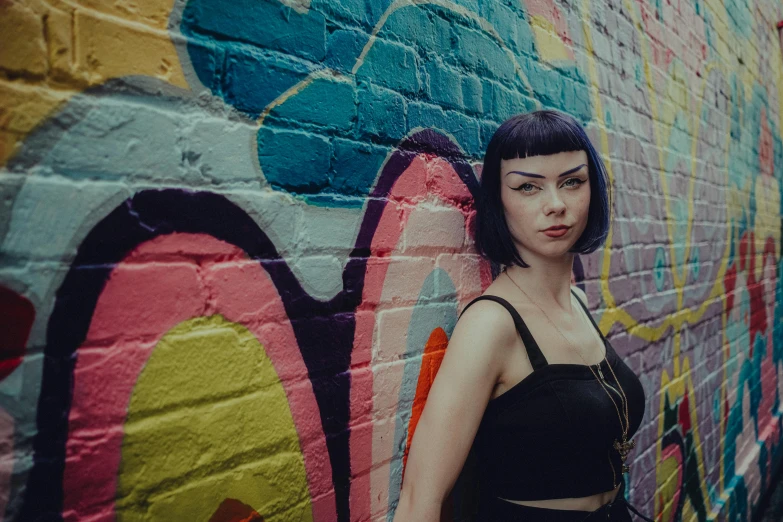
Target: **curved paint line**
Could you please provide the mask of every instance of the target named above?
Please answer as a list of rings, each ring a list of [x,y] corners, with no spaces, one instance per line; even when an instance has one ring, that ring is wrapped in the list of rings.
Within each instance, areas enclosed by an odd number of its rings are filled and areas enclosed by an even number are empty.
[[[325,434],[313,426],[312,419],[318,417],[318,408],[309,381],[295,382],[295,377],[307,376],[307,369],[298,350],[294,333],[274,284],[258,263],[247,260],[242,250],[207,235],[174,233],[155,238],[138,246],[114,269],[98,300],[86,339],[79,349],[105,345],[105,340],[129,340],[133,347],[122,355],[123,362],[120,368],[110,362],[116,354],[112,349],[98,348],[77,356],[73,389],[73,403],[68,420],[70,433],[105,431],[104,442],[92,445],[82,454],[79,447],[83,442],[70,437],[66,443],[66,455],[80,454],[81,458],[66,462],[63,483],[63,513],[78,513],[82,517],[113,503],[117,487],[124,422],[136,381],[161,337],[179,323],[204,314],[221,314],[227,321],[246,327],[259,342],[276,369],[286,394],[302,448],[309,486],[314,497],[327,495],[331,480],[321,463],[326,450]],[[201,278],[188,265],[176,263],[159,269],[161,277],[155,277],[154,266],[143,270],[134,269],[134,264],[160,257],[192,264],[195,258],[200,260]],[[334,500],[330,495],[331,503],[320,501],[321,513],[313,519],[326,522],[335,519]],[[250,310],[261,310],[273,323],[254,321]],[[216,262],[208,261],[202,257],[213,258]],[[130,324],[124,318],[134,318]]]
[[[427,299],[436,295],[436,281],[448,286],[444,295],[456,295],[456,287],[446,271],[436,267],[420,285],[420,293],[411,313],[405,340],[405,351],[402,355],[405,362],[396,403],[404,407],[397,409],[391,451],[392,460],[389,470],[388,514],[386,519],[390,522],[394,506],[398,503],[401,490],[405,463],[407,459],[407,450],[412,436],[411,425],[417,407],[423,409],[426,396],[419,398],[419,403],[416,402],[422,370],[425,366],[425,357],[416,355],[425,351],[432,338],[433,328],[442,330],[441,325],[450,333],[456,324],[458,304],[455,299],[443,298],[443,305],[448,305],[448,311],[441,308],[427,307]],[[448,334],[444,331],[445,343],[448,344]],[[411,405],[411,410],[404,406]],[[425,385],[428,393],[430,387]]]
[[[376,326],[375,310],[381,298],[390,258],[384,252],[393,251],[399,243],[404,224],[393,205],[388,205],[390,199],[413,197],[427,190],[436,192],[440,190],[454,198],[470,200],[478,192],[478,180],[472,168],[458,146],[446,136],[432,129],[425,129],[411,135],[399,145],[386,162],[367,201],[365,215],[343,280],[347,284],[355,278],[361,278],[361,285],[352,285],[352,288],[361,288],[361,309],[356,311],[356,334],[352,353],[353,383],[351,391],[351,424],[354,428],[351,435],[351,467],[353,472],[351,502],[352,520],[362,520],[371,516],[372,506],[378,502],[385,504],[386,500],[373,498],[370,471],[374,463],[373,434],[372,414],[373,408],[373,376],[371,367],[374,330]],[[431,180],[434,185],[429,187],[409,170],[414,160],[434,157],[443,161],[458,179],[444,177]],[[490,285],[491,277],[488,264],[482,263],[478,270],[482,289]],[[461,292],[457,299],[461,302],[471,297]],[[383,488],[388,496],[388,485]]]
[[[363,64],[366,56],[376,41],[377,35],[385,24],[389,16],[401,8],[432,4],[454,12],[472,20],[478,24],[484,32],[494,39],[506,54],[510,61],[514,64],[515,71],[539,109],[542,103],[534,96],[535,92],[512,51],[508,47],[490,22],[462,6],[446,0],[395,0],[383,14],[373,29],[369,39],[363,48],[351,72],[355,75]]]
[[[348,436],[328,436],[346,432],[348,420],[349,375],[340,369],[342,351],[345,370],[348,366],[353,328],[352,316],[329,325],[329,334],[325,340],[322,323],[311,319],[334,314],[349,300],[344,293],[327,303],[318,302],[307,296],[268,238],[245,212],[222,196],[215,194],[169,189],[140,192],[117,208],[96,225],[81,244],[71,268],[57,292],[53,311],[49,319],[41,388],[37,413],[37,433],[33,442],[33,465],[20,511],[21,519],[34,519],[45,515],[60,520],[63,504],[63,479],[68,428],[68,413],[71,408],[76,350],[85,340],[99,298],[112,271],[135,247],[158,236],[175,232],[206,234],[237,247],[262,265],[282,297],[286,316],[290,319],[308,374],[327,367],[339,374],[323,380],[313,379],[313,390],[318,403],[332,469],[332,482],[346,482],[349,475]],[[347,514],[347,491],[337,488],[338,516],[340,494]],[[332,366],[324,364],[327,354]]]
[[[420,419],[428,395],[443,359],[449,338],[445,331],[440,327],[436,327],[431,333],[425,346],[413,401],[403,459],[403,479],[412,440],[417,425]]]
[[[243,210],[219,194],[172,189],[142,191],[115,209],[93,228],[80,245],[70,269],[56,293],[54,308],[48,323],[42,381],[36,420],[37,432],[33,442],[33,463],[20,511],[21,518],[48,515],[61,520],[63,501],[62,483],[75,360],[73,356],[86,337],[97,302],[112,270],[137,246],[158,236],[175,232],[205,234],[238,247],[250,258],[261,263],[283,298],[286,315],[291,321],[303,359],[310,374],[331,371],[333,376],[313,379],[313,388],[318,404],[332,470],[338,521],[349,520],[350,472],[349,433],[350,407],[350,364],[355,326],[354,312],[360,303],[371,242],[386,202],[379,199],[388,194],[396,180],[418,153],[438,155],[447,159],[471,193],[476,193],[477,181],[472,169],[457,146],[437,132],[428,130],[415,134],[404,141],[387,162],[373,190],[355,246],[343,274],[344,290],[324,303],[308,296],[269,239]],[[336,319],[327,322],[324,317]]]
[[[674,507],[674,513],[669,519],[675,521],[681,520],[682,501],[683,475],[684,471],[683,467],[684,453],[684,448],[681,437],[673,432],[669,438],[669,442],[661,452],[662,459],[659,464],[670,458],[675,460],[678,472],[676,482],[673,486],[674,494],[670,500]]]

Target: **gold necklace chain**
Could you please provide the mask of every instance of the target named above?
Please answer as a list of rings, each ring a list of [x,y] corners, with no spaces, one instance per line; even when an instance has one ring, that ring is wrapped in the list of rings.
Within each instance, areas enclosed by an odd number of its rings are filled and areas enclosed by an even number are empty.
[[[555,328],[566,341],[572,349],[583,361],[608,395],[614,406],[620,422],[620,426],[624,436],[627,435],[628,425],[627,406],[624,412],[627,422],[623,425],[623,420],[619,409],[611,394],[604,383],[604,380],[597,375],[590,364],[589,365],[579,351],[572,342],[540,306],[534,301],[528,295],[513,279],[505,270],[504,272],[511,281],[525,296],[528,300],[537,306],[545,317]],[[612,373],[619,388],[622,390],[622,387],[617,380],[612,369]],[[625,399],[624,389],[621,396]],[[598,365],[600,371],[600,362]],[[603,360],[606,360],[606,355]],[[608,365],[611,369],[611,365]]]
[[[633,439],[628,442],[627,437],[630,424],[628,410],[628,401],[623,389],[616,376],[611,364],[607,364],[622,395],[621,402],[625,419],[625,425],[623,425],[623,419],[617,404],[607,388],[607,383],[595,373],[592,367],[584,358],[579,351],[571,341],[548,315],[541,306],[534,301],[529,296],[514,280],[506,270],[502,271],[520,291],[524,294],[527,300],[531,302],[540,309],[545,318],[549,321],[583,361],[610,399],[614,407],[617,414],[622,433],[622,442],[615,440],[614,447],[620,455],[623,463],[622,468],[623,473],[629,471],[629,467],[624,464],[627,457],[627,453],[636,445]],[[600,375],[600,363],[598,363],[598,370]],[[603,360],[609,361],[605,355]]]

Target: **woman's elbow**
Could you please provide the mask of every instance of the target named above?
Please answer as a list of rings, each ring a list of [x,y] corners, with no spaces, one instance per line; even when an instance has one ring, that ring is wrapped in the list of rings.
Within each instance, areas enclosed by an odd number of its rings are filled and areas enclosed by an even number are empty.
[[[393,522],[408,522],[412,521],[431,522],[439,522],[441,513],[442,503],[435,498],[428,495],[417,494],[413,485],[409,484],[407,488],[403,487],[397,507],[394,515]]]

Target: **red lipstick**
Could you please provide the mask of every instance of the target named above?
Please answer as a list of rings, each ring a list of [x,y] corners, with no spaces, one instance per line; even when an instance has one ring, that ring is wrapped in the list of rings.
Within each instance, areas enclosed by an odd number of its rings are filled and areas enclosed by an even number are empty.
[[[543,229],[543,233],[550,237],[556,238],[561,237],[567,233],[570,227],[563,225],[557,225],[544,230]]]

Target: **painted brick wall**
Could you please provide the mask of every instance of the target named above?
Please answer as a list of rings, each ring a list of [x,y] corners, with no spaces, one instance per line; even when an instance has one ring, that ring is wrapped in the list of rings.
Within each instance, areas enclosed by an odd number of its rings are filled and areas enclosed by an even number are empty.
[[[0,5],[0,413],[0,519],[13,520],[387,521],[399,497],[403,458],[460,308],[490,283],[491,267],[476,256],[469,233],[482,152],[498,123],[513,114],[547,106],[565,110],[583,122],[607,164],[615,191],[614,222],[606,248],[577,260],[574,274],[605,334],[643,382],[648,399],[628,479],[630,501],[660,521],[747,520],[781,461],[783,368],[781,261],[781,178],[783,174],[783,59],[775,23],[783,17],[778,0],[231,0],[1,0]],[[464,476],[447,506],[449,518],[464,519],[471,484]]]

